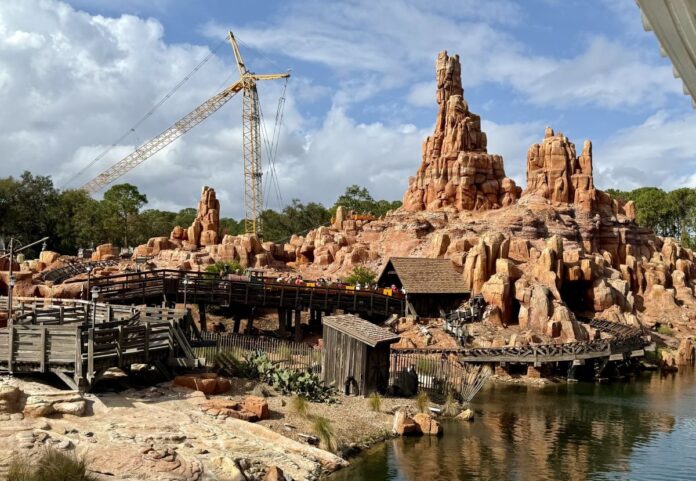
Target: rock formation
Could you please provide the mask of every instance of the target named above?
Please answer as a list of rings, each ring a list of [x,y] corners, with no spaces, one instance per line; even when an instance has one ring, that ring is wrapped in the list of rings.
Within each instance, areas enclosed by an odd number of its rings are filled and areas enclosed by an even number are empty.
[[[461,67],[458,55],[448,56],[447,52],[440,52],[436,64],[437,94],[438,111],[434,134],[428,137],[423,144],[422,163],[415,177],[409,178],[409,185],[403,201],[404,208],[409,211],[434,210],[450,207],[458,211],[492,209],[512,204],[519,196],[520,190],[510,178],[506,178],[502,156],[487,154],[487,136],[481,129],[481,121],[479,116],[471,112],[463,96],[461,77]]]
[[[215,190],[207,186],[204,186],[201,193],[201,198],[198,205],[197,214],[191,226],[185,229],[180,226],[176,226],[172,231],[169,239],[184,246],[189,246],[193,248],[204,246],[214,245],[219,243],[220,214],[220,204],[216,197]]]

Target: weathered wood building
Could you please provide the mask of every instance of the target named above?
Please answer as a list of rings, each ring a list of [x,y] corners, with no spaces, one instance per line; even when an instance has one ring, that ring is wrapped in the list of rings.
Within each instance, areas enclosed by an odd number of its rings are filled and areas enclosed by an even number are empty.
[[[457,272],[449,259],[391,257],[380,273],[377,282],[380,287],[388,288],[392,286],[405,290],[407,303],[406,308],[407,313],[425,317],[440,317],[440,310],[447,312],[453,310],[469,297],[470,293],[464,286],[462,276]]]
[[[323,376],[326,383],[335,387],[346,394],[367,395],[373,392],[385,392],[388,388],[390,373],[390,345],[399,341],[400,337],[385,329],[354,315],[341,315],[323,317],[323,339],[324,345]]]

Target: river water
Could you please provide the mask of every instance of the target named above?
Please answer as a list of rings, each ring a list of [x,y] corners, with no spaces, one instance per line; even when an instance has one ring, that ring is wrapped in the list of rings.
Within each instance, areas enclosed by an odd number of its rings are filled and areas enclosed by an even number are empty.
[[[663,376],[658,373],[645,373],[634,380],[614,384],[564,383],[541,387],[496,384],[487,386],[471,403],[476,415],[474,423],[447,421],[443,423],[445,434],[440,438],[427,437],[396,439],[376,446],[351,461],[351,466],[331,476],[331,481],[367,481],[546,480],[696,480],[696,374],[689,372]]]

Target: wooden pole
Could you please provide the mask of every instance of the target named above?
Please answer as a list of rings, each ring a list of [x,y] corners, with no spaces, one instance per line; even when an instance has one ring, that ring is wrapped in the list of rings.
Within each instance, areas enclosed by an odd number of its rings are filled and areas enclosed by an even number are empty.
[[[199,303],[199,310],[200,328],[202,332],[206,332],[207,330],[206,311],[206,307],[205,303]]]
[[[255,312],[255,308],[253,307],[252,307],[249,315],[245,331],[246,334],[251,334],[252,328],[253,328],[253,324]]]
[[[302,330],[301,315],[302,311],[300,309],[296,309],[295,312],[295,341],[298,342],[302,341]]]
[[[285,336],[287,332],[286,325],[287,314],[286,313],[286,309],[285,309],[281,307],[278,310],[279,332],[282,337],[286,337]]]
[[[240,329],[241,320],[241,316],[239,313],[235,312],[234,317],[233,333],[239,333]]]

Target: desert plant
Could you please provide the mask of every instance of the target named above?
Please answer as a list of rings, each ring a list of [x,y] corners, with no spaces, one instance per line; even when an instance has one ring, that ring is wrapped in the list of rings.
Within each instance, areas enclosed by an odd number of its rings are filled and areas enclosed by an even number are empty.
[[[13,458],[10,463],[6,481],[97,481],[96,477],[88,473],[86,461],[71,454],[67,454],[51,449],[47,449],[38,460],[29,460],[25,458]]]
[[[378,392],[374,392],[369,396],[368,401],[368,403],[370,407],[371,410],[375,412],[379,412],[381,411],[381,407],[382,399]]]
[[[459,403],[452,392],[453,391],[449,391],[446,398],[442,411],[443,415],[453,417],[458,415],[461,409]]]
[[[324,417],[318,416],[314,420],[313,426],[314,432],[319,439],[322,447],[331,452],[336,452],[338,448],[337,439],[331,421]]]
[[[664,325],[660,325],[657,329],[657,331],[659,334],[671,336],[673,333],[672,329],[668,326]]]
[[[308,413],[309,405],[307,400],[302,396],[297,395],[292,398],[291,403],[291,407],[292,411],[301,416],[306,417]]]
[[[354,285],[358,283],[362,285],[368,284],[372,284],[375,282],[377,274],[369,268],[360,266],[356,266],[351,273],[345,280],[345,284]]]
[[[234,261],[217,261],[216,263],[208,266],[204,271],[208,274],[212,274],[211,278],[212,277],[218,277],[222,273],[230,273],[228,274],[240,273],[244,270],[238,262]]]
[[[423,413],[427,412],[430,402],[428,394],[424,390],[420,390],[417,395],[416,400],[416,404],[419,412]]]

